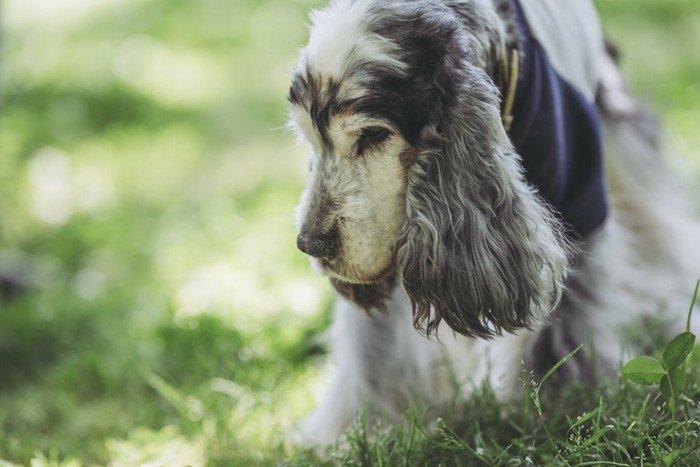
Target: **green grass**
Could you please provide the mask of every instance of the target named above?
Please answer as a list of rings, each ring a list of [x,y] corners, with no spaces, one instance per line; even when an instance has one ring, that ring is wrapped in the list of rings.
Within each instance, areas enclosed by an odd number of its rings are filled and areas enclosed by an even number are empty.
[[[583,388],[571,388],[543,401],[541,420],[534,405],[527,401],[523,407],[502,406],[486,388],[447,419],[438,419],[431,431],[424,429],[426,421],[413,412],[408,414],[409,426],[395,428],[369,440],[362,430],[356,430],[350,437],[350,448],[338,451],[330,458],[309,456],[296,461],[302,465],[559,465],[664,465],[664,459],[677,465],[696,465],[699,461],[700,438],[698,434],[700,426],[696,407],[689,403],[684,404],[685,413],[675,422],[656,396],[637,388],[623,383],[590,391]]]
[[[304,151],[284,129],[288,76],[305,37],[306,11],[322,1],[212,0],[193,2],[107,0],[102,2],[9,0],[3,2],[0,138],[0,460],[23,465],[96,465],[179,464],[236,465],[321,464],[430,465],[590,463],[657,464],[676,451],[678,464],[698,465],[698,404],[685,399],[677,405],[675,422],[659,393],[614,378],[593,389],[572,387],[552,398],[544,384],[541,418],[528,397],[521,406],[502,406],[486,388],[431,431],[409,421],[411,416],[434,427],[435,421],[416,408],[405,423],[368,440],[361,431],[352,436],[351,449],[320,455],[296,449],[285,436],[310,409],[326,384],[325,353],[318,337],[328,324],[332,294],[324,280],[312,274],[303,255],[296,250],[292,213],[307,172]],[[685,173],[699,175],[700,63],[700,4],[692,0],[600,0],[606,30],[620,46],[633,89],[661,113],[667,125],[669,148],[686,154]]]

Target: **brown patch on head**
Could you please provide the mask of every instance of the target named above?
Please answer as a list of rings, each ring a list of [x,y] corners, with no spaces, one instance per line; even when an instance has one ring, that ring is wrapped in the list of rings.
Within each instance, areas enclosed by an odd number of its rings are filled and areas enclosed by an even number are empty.
[[[339,102],[335,107],[334,112],[335,116],[345,117],[349,117],[357,112],[357,99],[350,99],[352,100],[347,100]]]
[[[314,126],[318,130],[323,144],[330,147],[331,143],[328,133],[328,127],[332,116],[337,113],[338,100],[341,87],[341,82],[335,78],[313,73],[308,67],[293,74],[291,86],[288,95],[288,101],[293,105],[301,107],[309,114]]]
[[[414,147],[409,147],[399,154],[399,158],[404,175],[407,176],[417,156],[417,151]]]

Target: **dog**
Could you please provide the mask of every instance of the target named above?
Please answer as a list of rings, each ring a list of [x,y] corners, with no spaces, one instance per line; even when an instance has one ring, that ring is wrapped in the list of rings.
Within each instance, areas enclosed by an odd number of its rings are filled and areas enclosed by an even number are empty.
[[[604,40],[595,10],[589,0],[333,0],[329,6],[313,13],[309,42],[294,69],[288,98],[290,125],[302,141],[310,145],[309,180],[297,210],[298,248],[310,257],[313,268],[326,276],[339,295],[329,336],[336,369],[327,396],[301,426],[301,441],[321,446],[337,441],[363,410],[370,426],[376,419],[397,420],[412,402],[438,406],[488,383],[501,398],[517,397],[523,367],[541,375],[581,343],[595,351],[578,353],[559,370],[563,378],[590,381],[620,367],[627,329],[655,316],[670,332],[683,324],[681,313],[700,271],[697,245],[700,229],[661,156],[658,124],[629,93],[616,63],[615,51]]]

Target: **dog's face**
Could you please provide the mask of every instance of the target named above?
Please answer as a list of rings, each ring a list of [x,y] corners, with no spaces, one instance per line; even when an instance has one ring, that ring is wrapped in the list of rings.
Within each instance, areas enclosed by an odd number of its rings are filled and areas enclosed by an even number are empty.
[[[297,211],[297,219],[299,230],[298,247],[311,256],[319,269],[330,276],[349,283],[373,283],[378,281],[392,269],[392,256],[405,216],[407,170],[416,151],[404,138],[393,123],[370,114],[355,111],[351,108],[331,115],[322,129],[318,127],[307,112],[297,109],[294,115],[295,124],[312,148],[308,184]]]
[[[386,78],[396,79],[404,76],[407,64],[397,59],[400,54],[399,46],[376,33],[368,33],[366,1],[347,6],[345,14],[337,15],[323,11],[316,14],[310,42],[305,50],[294,74],[289,99],[291,103],[290,120],[297,133],[312,148],[308,185],[302,196],[297,212],[298,237],[297,242],[300,249],[312,257],[312,263],[322,272],[337,280],[357,284],[376,283],[393,269],[392,256],[405,218],[407,174],[416,150],[407,139],[404,111],[388,100],[396,91],[387,88]]]
[[[524,181],[518,156],[514,153],[501,122],[498,92],[486,70],[495,61],[500,37],[493,5],[482,0],[446,5],[430,1],[386,2],[367,0],[338,0],[314,16],[310,40],[294,72],[289,95],[291,124],[312,149],[309,180],[298,210],[298,245],[332,281],[340,293],[366,308],[381,306],[358,298],[388,276],[398,277],[413,303],[415,325],[424,324],[429,333],[443,320],[461,334],[485,336],[530,325],[557,302],[566,268],[566,249],[557,222]]]

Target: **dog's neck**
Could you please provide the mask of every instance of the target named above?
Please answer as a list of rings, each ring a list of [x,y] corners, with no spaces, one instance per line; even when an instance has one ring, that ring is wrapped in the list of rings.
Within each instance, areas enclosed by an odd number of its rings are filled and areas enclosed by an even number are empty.
[[[396,285],[396,279],[391,275],[387,275],[377,283],[367,284],[353,284],[332,278],[329,280],[338,293],[357,305],[368,313],[373,309],[380,311],[386,311],[387,306],[386,303],[389,299]]]

